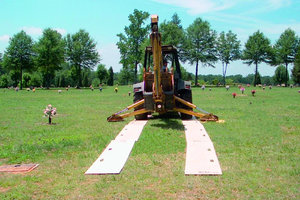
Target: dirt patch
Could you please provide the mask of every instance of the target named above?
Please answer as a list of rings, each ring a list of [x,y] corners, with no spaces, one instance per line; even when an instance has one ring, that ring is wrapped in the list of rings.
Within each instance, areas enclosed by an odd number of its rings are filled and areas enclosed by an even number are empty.
[[[0,193],[4,193],[10,190],[12,188],[8,187],[6,188],[0,187]]]
[[[296,127],[295,126],[289,127],[281,126],[281,130],[285,133],[290,134],[291,132],[295,132],[296,131]]]

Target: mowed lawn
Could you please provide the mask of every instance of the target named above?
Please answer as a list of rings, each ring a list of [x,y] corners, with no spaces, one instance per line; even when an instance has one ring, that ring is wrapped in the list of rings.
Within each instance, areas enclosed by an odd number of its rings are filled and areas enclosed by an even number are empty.
[[[38,163],[39,167],[30,173],[18,174],[0,173],[0,199],[300,199],[300,99],[299,88],[281,88],[275,87],[271,90],[258,88],[254,98],[250,92],[252,88],[246,88],[245,95],[241,95],[237,87],[231,87],[229,91],[224,88],[212,88],[212,91],[193,88],[193,102],[202,108],[219,116],[226,123],[205,123],[204,125],[214,144],[223,172],[222,176],[184,176],[185,156],[185,142],[184,129],[180,119],[152,119],[147,123],[139,140],[136,144],[121,174],[117,175],[85,176],[85,172],[109,143],[133,117],[129,118],[122,122],[110,123],[106,121],[107,117],[132,103],[132,96],[128,96],[128,92],[132,90],[130,86],[120,86],[118,94],[114,92],[114,87],[107,87],[101,92],[97,90],[92,91],[88,89],[63,91],[60,95],[55,89],[47,90],[38,90],[34,93],[25,90],[17,92],[6,89],[0,89],[0,165],[23,163]],[[57,114],[53,120],[54,125],[47,125],[47,118],[43,118],[43,110],[47,104],[51,104],[57,108]],[[232,91],[238,94],[236,98],[232,98]]]

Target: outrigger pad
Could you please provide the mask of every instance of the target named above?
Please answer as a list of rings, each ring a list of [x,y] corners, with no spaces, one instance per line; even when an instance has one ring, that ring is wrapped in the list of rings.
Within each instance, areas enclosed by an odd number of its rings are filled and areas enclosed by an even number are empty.
[[[195,120],[183,120],[182,122],[185,128],[185,132],[187,145],[186,150],[186,154],[185,175],[221,175],[222,171],[215,151],[213,144],[204,127],[199,121]]]
[[[102,153],[99,157],[93,164],[85,173],[86,175],[101,174],[119,174],[123,168],[126,162],[133,147],[135,142],[134,140],[128,141],[121,141],[113,140]]]
[[[146,120],[133,120],[123,128],[121,132],[117,136],[106,148],[92,165],[85,173],[87,175],[115,174],[119,174],[123,168],[133,148],[135,143],[138,139],[143,129],[147,122]]]

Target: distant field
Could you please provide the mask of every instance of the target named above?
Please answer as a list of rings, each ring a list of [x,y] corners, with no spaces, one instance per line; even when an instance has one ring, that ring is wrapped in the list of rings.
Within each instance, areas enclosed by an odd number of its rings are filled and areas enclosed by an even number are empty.
[[[108,116],[132,103],[132,96],[128,97],[128,92],[132,90],[130,86],[121,86],[118,93],[113,92],[114,87],[107,87],[101,93],[97,90],[63,90],[61,94],[54,90],[38,90],[34,93],[25,90],[17,92],[5,89],[0,89],[0,164],[37,163],[41,165],[35,170],[26,174],[14,174],[0,173],[0,199],[198,199],[300,199],[300,99],[299,88],[279,88],[275,87],[271,90],[258,88],[255,97],[250,94],[251,88],[247,88],[243,96],[236,86],[227,91],[223,88],[215,88],[203,91],[199,88],[193,88],[193,102],[200,107],[219,116],[226,123],[205,123],[204,125],[214,144],[223,172],[222,176],[184,176],[185,154],[185,141],[184,130],[180,119],[157,119],[149,121],[120,175],[88,176],[83,174],[95,160],[106,146],[132,118],[127,119],[123,122],[109,123],[105,120]],[[54,125],[47,125],[47,119],[42,117],[44,107],[50,103],[57,109],[58,115],[53,119]],[[232,98],[232,92],[239,94],[236,98]]]

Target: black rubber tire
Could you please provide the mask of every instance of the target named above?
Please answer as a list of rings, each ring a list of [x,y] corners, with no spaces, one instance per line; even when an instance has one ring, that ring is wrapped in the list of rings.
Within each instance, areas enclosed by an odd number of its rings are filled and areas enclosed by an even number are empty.
[[[143,95],[142,92],[137,92],[135,93],[134,94],[134,99],[133,101],[134,103],[139,101],[143,99]],[[145,114],[135,115],[135,119],[138,120],[147,120],[147,114],[149,113],[143,113]],[[139,106],[133,109],[136,110],[134,111],[144,108],[144,104]]]
[[[191,90],[181,90],[179,93],[179,97],[191,103],[192,103],[192,95]],[[192,119],[193,116],[191,115],[186,114],[182,113],[180,113],[182,121],[183,120],[187,120]],[[183,108],[187,110],[191,110],[193,109],[181,103],[180,103],[177,105],[181,108]]]

